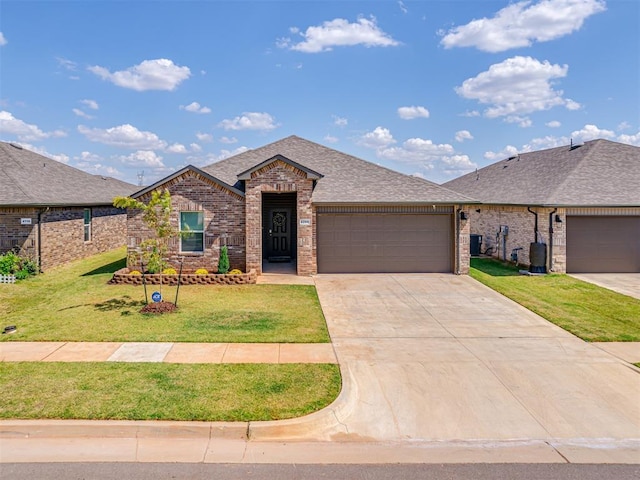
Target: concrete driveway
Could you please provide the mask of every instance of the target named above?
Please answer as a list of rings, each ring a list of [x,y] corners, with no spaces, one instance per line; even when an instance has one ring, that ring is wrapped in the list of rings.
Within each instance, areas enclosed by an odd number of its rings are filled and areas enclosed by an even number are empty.
[[[638,369],[575,337],[468,277],[439,274],[321,275],[316,277],[316,286],[343,374],[344,388],[340,398],[328,409],[300,421],[252,424],[252,440],[281,439],[381,442],[437,442],[465,441],[495,442],[540,440],[548,444],[560,442],[569,450],[588,446],[603,449],[620,448],[640,462],[640,377]]]
[[[640,299],[640,273],[587,273],[583,274],[569,274],[573,277],[632,297]]]

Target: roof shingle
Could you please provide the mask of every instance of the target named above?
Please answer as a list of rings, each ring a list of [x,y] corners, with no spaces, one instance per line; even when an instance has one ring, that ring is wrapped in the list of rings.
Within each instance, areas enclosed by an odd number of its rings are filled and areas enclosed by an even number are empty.
[[[0,206],[46,206],[69,205],[78,206],[87,205],[111,205],[115,196],[128,196],[135,192],[139,187],[113,178],[90,174],[10,143],[0,142]]]
[[[413,203],[436,204],[450,204],[477,203],[471,198],[420,178],[409,176],[383,167],[296,136],[290,136],[259,148],[247,151],[203,168],[208,173],[231,185],[237,184],[239,174],[248,170],[264,161],[280,155],[318,173],[323,176],[317,183],[312,196],[313,203],[320,204],[350,203],[354,204]]]
[[[565,146],[521,154],[498,162],[443,184],[443,186],[478,199],[486,204],[611,207],[640,206],[640,147],[599,139],[586,142],[579,146]]]

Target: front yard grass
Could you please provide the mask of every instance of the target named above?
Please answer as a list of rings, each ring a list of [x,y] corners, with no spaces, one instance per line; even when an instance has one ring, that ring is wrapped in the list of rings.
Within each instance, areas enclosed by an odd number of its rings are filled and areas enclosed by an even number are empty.
[[[517,268],[491,259],[472,258],[470,275],[477,280],[573,334],[586,341],[593,342],[640,341],[640,300],[576,279],[567,275],[555,274],[540,276],[530,276],[520,275]]]
[[[340,389],[340,373],[337,365],[321,364],[223,364],[103,363],[72,363],[0,362],[0,388],[3,393],[0,405],[0,419],[97,419],[200,421],[238,421],[275,420],[301,416],[324,408],[335,399]]]
[[[2,335],[1,341],[111,341],[134,342],[231,342],[317,343],[330,341],[315,287],[306,285],[248,285],[226,286],[193,285],[180,287],[177,312],[171,314],[145,315],[139,312],[144,305],[144,291],[142,286],[114,285],[107,284],[113,273],[124,266],[125,250],[118,250],[95,256],[20,282],[0,286],[0,317],[4,325],[17,325],[17,331],[10,335]],[[177,287],[162,286],[164,299],[173,303]],[[148,286],[148,297],[159,286]]]
[[[73,263],[19,283],[0,286],[0,317],[3,325],[17,325],[16,333],[1,335],[1,341],[215,342],[250,342],[313,343],[330,341],[314,286],[262,285],[220,286],[183,286],[180,290],[177,312],[163,315],[144,315],[139,312],[145,303],[143,287],[107,285],[113,273],[124,266],[125,250],[120,249]],[[331,364],[218,364],[11,362],[0,362],[0,419],[118,419],[141,420],[227,421],[274,420],[301,416],[323,408],[335,399],[342,387],[339,366]],[[176,288],[164,286],[165,300],[173,301]],[[149,286],[149,295],[159,287]]]

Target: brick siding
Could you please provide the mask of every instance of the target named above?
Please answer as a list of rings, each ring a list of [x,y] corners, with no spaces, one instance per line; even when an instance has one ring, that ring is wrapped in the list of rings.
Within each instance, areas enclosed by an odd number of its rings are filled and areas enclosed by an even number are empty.
[[[182,258],[184,271],[194,271],[199,268],[204,268],[211,272],[217,272],[220,250],[222,246],[227,245],[231,269],[246,271],[245,220],[245,210],[243,197],[217,184],[194,172],[189,171],[164,184],[161,188],[167,188],[171,195],[172,208],[171,221],[173,227],[178,232],[180,211],[194,211],[203,212],[204,222],[204,253],[180,253],[180,238],[175,237],[170,240],[169,264],[177,269]],[[129,209],[127,223],[128,267],[139,268],[137,251],[142,241],[151,237],[151,233],[142,220],[142,212]],[[150,195],[139,198],[140,201],[148,201]]]
[[[40,268],[45,271],[53,267],[123,246],[126,239],[126,215],[124,211],[113,207],[92,207],[91,240],[84,242],[84,207],[55,207],[47,209],[23,208],[5,208],[0,211],[0,252],[17,249],[21,254],[37,260],[38,256],[38,212],[41,212],[40,226],[41,244]],[[20,225],[20,218],[31,218],[31,225]]]
[[[246,181],[246,206],[247,268],[256,270],[258,274],[262,274],[262,192],[278,193],[289,192],[296,192],[297,219],[311,219],[311,225],[298,225],[296,243],[297,271],[298,275],[311,275],[317,273],[317,268],[315,244],[315,215],[311,203],[313,180],[307,179],[306,173],[282,161],[278,160],[252,173],[251,178]]]

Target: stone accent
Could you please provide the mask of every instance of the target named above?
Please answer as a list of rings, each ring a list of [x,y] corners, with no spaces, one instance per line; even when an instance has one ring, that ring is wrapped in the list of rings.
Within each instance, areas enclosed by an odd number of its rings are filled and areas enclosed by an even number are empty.
[[[180,285],[232,285],[255,284],[257,280],[257,274],[254,269],[249,272],[241,274],[207,274],[183,273],[180,277]],[[178,283],[178,275],[169,275],[151,274],[141,275],[130,275],[128,267],[115,272],[108,284],[119,285],[128,285],[141,286],[144,282],[149,285],[161,285],[176,286]]]
[[[40,268],[44,271],[53,267],[123,246],[126,238],[126,215],[123,210],[108,206],[92,207],[91,237],[90,241],[84,242],[84,207],[57,207],[37,209],[33,208],[3,208],[0,212],[0,252],[17,249],[21,254],[37,260],[40,252]],[[40,213],[40,236],[41,246],[38,250],[38,213]],[[31,218],[31,225],[20,225],[20,218]]]
[[[458,274],[468,274],[470,267],[470,234],[471,230],[470,211],[468,206],[463,206],[459,213],[456,208],[454,215],[457,215],[458,227],[458,237],[455,243],[454,248],[457,264],[453,271]],[[463,212],[467,215],[467,220],[461,220],[459,214]]]
[[[472,208],[470,212],[471,220],[471,233],[483,235],[482,252],[492,246],[491,256],[510,262],[512,251],[517,248],[522,248],[518,252],[518,264],[529,266],[530,261],[529,256],[530,243],[537,241],[534,234],[535,216],[522,206],[507,206],[482,205],[475,207],[479,212]],[[540,207],[532,207],[531,210],[538,213],[538,241],[547,244],[547,271],[564,274],[566,270],[566,222],[556,223],[554,219],[556,214],[565,219],[565,209],[559,207],[552,218],[553,237],[552,252],[553,259],[550,255],[549,228],[549,217],[554,208]],[[506,225],[508,232],[506,236],[502,234]]]
[[[262,192],[297,192],[296,199],[297,219],[311,219],[311,225],[298,225],[296,243],[297,271],[298,275],[311,275],[317,273],[317,266],[315,254],[315,216],[311,203],[311,198],[313,187],[313,180],[307,178],[307,173],[279,159],[250,174],[252,178],[246,181],[245,196],[246,207],[247,269],[255,269],[260,275],[262,271]]]
[[[210,271],[217,271],[220,250],[222,246],[227,245],[231,269],[246,270],[245,219],[245,206],[243,197],[192,171],[187,171],[182,175],[163,184],[161,188],[167,188],[171,194],[172,200],[171,222],[177,233],[180,226],[180,211],[202,211],[204,218],[204,253],[180,252],[180,238],[176,237],[170,239],[169,263],[177,270],[183,258],[183,269],[194,271],[199,268],[204,268]],[[141,242],[152,235],[142,220],[142,211],[128,210],[127,226],[128,266],[140,270],[138,250]],[[149,194],[138,199],[144,202],[151,198]]]

